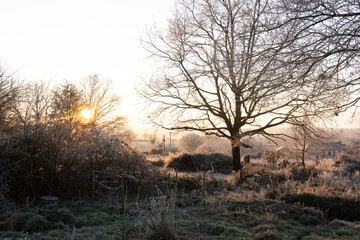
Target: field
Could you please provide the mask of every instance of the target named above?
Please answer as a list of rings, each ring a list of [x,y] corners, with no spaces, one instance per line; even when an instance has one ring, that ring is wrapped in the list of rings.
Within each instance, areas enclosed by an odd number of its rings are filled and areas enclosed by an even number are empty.
[[[177,176],[173,169],[160,167],[164,159],[151,160],[148,164],[149,172],[144,175],[143,197],[140,201],[139,191],[127,191],[124,215],[122,211],[121,197],[109,193],[104,197],[98,197],[94,203],[90,197],[71,201],[60,201],[58,205],[50,205],[39,208],[34,202],[27,206],[18,207],[16,211],[0,215],[0,239],[7,239],[358,239],[360,235],[360,205],[359,201],[360,185],[360,176],[357,163],[341,163],[335,166],[331,160],[322,162],[316,166],[310,166],[305,169],[293,165],[282,168],[266,166],[258,161],[245,167],[244,171],[246,176],[242,185],[238,176],[219,174],[215,172],[199,173],[178,172]]]

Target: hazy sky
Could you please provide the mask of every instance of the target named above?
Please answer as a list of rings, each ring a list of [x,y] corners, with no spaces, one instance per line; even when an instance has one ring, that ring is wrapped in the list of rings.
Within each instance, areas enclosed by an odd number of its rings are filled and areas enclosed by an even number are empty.
[[[85,0],[0,0],[0,63],[11,71],[17,71],[20,77],[27,80],[49,80],[56,83],[66,79],[73,83],[82,79],[86,74],[99,73],[102,77],[112,79],[115,84],[114,89],[123,99],[121,112],[128,116],[132,127],[141,125],[139,120],[142,115],[136,96],[134,88],[135,84],[152,72],[150,61],[145,59],[145,53],[140,44],[140,34],[144,34],[146,27],[151,27],[155,22],[157,26],[166,26],[167,20],[171,15],[174,0]],[[348,117],[340,120],[340,125],[349,127],[353,126],[358,127],[357,121],[350,123]]]
[[[54,82],[59,82],[64,79],[74,82],[78,81],[87,74],[98,73],[103,77],[112,79],[115,84],[115,90],[123,97],[122,112],[129,116],[132,125],[138,124],[139,108],[136,104],[136,95],[134,91],[134,84],[140,80],[150,70],[149,61],[144,58],[145,54],[139,43],[140,34],[144,34],[146,27],[152,27],[155,21],[157,25],[165,25],[170,16],[173,5],[173,0],[137,0],[133,1],[117,0],[0,0],[0,63],[11,71],[18,71],[18,75],[27,80],[50,80]]]

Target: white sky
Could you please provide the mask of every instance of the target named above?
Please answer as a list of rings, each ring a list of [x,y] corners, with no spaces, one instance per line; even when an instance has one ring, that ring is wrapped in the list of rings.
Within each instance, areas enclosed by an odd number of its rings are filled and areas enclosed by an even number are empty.
[[[140,107],[136,105],[137,100],[134,88],[135,83],[141,81],[141,77],[146,75],[150,68],[150,62],[144,58],[145,53],[140,44],[140,34],[144,34],[146,27],[151,27],[154,23],[165,26],[170,15],[174,0],[37,0],[0,0],[0,62],[7,70],[16,71],[21,78],[28,80],[42,80],[54,82],[59,82],[65,79],[75,83],[87,74],[98,73],[103,77],[112,79],[115,84],[115,90],[123,98],[122,107],[122,113],[128,115],[131,125],[136,126],[139,122]]]
[[[155,22],[157,26],[166,26],[167,20],[171,15],[171,10],[175,0],[24,0],[0,0],[0,63],[11,71],[17,71],[20,77],[27,80],[42,80],[54,82],[60,82],[64,79],[74,82],[81,80],[83,76],[94,73],[99,73],[102,77],[112,79],[115,84],[114,89],[123,99],[121,112],[129,117],[130,125],[140,128],[133,130],[139,134],[142,130],[140,121],[142,108],[137,104],[138,100],[134,88],[136,82],[140,82],[142,77],[150,75],[152,70],[149,61],[145,59],[145,52],[140,45],[140,34],[144,34],[146,27],[151,27]],[[349,126],[348,118],[343,118],[339,124]]]

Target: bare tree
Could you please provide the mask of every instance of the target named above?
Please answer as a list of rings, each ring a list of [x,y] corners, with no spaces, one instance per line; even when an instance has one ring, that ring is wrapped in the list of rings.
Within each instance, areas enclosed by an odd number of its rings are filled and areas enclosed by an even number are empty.
[[[13,124],[19,124],[23,126],[24,134],[28,135],[33,126],[35,131],[39,131],[39,127],[46,124],[49,120],[50,101],[51,97],[49,90],[49,84],[44,82],[32,82],[34,83],[24,84],[19,89],[19,93],[16,97],[12,103],[11,112],[11,116],[10,118]]]
[[[24,84],[23,86],[19,88],[19,93],[12,102],[11,106],[11,110],[9,115],[9,119],[15,127],[16,126],[22,126],[24,135],[28,135],[30,128],[31,115],[30,110],[31,112],[31,106],[27,103],[30,103],[28,101],[30,94],[29,84]]]
[[[120,102],[120,97],[112,93],[111,88],[112,90],[112,85],[110,80],[102,80],[98,74],[92,74],[94,75],[89,75],[85,77],[80,84],[80,87],[84,96],[85,104],[92,108],[94,112],[93,120],[93,124],[97,124],[101,120],[103,120],[119,106]]]
[[[58,137],[59,139],[71,137],[74,132],[78,129],[79,122],[78,115],[80,109],[83,104],[83,97],[81,91],[73,84],[66,81],[66,82],[53,90],[52,95],[50,117],[55,126],[51,129],[54,131],[54,135]]]
[[[359,102],[359,93],[360,75],[359,71],[360,37],[360,5],[358,1],[313,0],[283,0],[279,2],[279,8],[283,10],[282,14],[286,16],[284,21],[279,25],[281,27],[290,23],[301,21],[297,31],[292,50],[294,55],[312,63],[302,70],[304,75],[314,72],[319,72],[319,77],[326,81],[330,78],[335,82],[334,87],[345,90],[343,94],[351,97],[341,105],[334,111],[335,115]],[[305,143],[311,141],[321,142],[321,139],[328,134],[316,127],[307,119],[299,124],[295,124],[294,132],[303,142],[302,146],[303,150],[302,159],[304,159]],[[349,86],[349,88],[344,89],[343,86]]]
[[[134,140],[135,140],[136,136],[135,134],[128,125],[128,120],[126,116],[117,115],[116,117],[112,117],[111,119],[104,121],[101,122],[101,132],[106,133],[109,135],[115,136],[125,142],[130,143]]]
[[[144,48],[162,64],[162,74],[158,74],[148,81],[140,94],[157,107],[149,117],[152,122],[166,129],[194,130],[229,139],[232,146],[233,170],[241,170],[240,155],[240,146],[248,147],[241,141],[244,137],[259,134],[267,138],[279,136],[266,131],[294,119],[303,117],[302,108],[310,109],[308,115],[318,114],[339,109],[339,103],[346,99],[346,95],[333,94],[335,89],[340,90],[345,86],[331,76],[324,77],[322,71],[308,67],[314,62],[304,60],[304,55],[300,56],[294,43],[302,21],[291,21],[279,27],[284,20],[277,8],[277,1],[246,0],[179,0],[173,16],[166,32],[155,29],[148,32],[147,38],[143,40]]]
[[[0,129],[3,130],[8,126],[5,126],[9,123],[8,119],[10,111],[14,101],[16,98],[19,92],[19,86],[13,74],[7,73],[3,66],[0,65]]]
[[[179,141],[180,147],[183,150],[190,153],[194,152],[198,147],[204,143],[204,141],[203,137],[197,134],[193,133],[189,133],[182,136]]]
[[[279,27],[301,21],[296,31],[296,37],[293,41],[293,54],[299,57],[294,59],[295,62],[299,58],[312,63],[302,70],[304,75],[317,71],[320,77],[326,80],[330,78],[335,79],[340,88],[345,84],[351,86],[345,93],[353,95],[352,101],[348,101],[342,108],[351,106],[359,100],[359,92],[360,74],[359,70],[360,43],[360,6],[359,1],[314,0],[283,0],[279,2],[278,7],[285,20],[280,23]]]
[[[325,128],[321,128],[315,124],[320,120],[319,118],[317,119],[309,117],[305,112],[304,115],[301,119],[295,119],[292,121],[292,125],[290,129],[290,134],[291,138],[288,145],[287,145],[289,152],[293,154],[296,159],[300,159],[302,165],[305,169],[305,161],[306,157],[310,154],[308,150],[311,145],[313,145],[311,149],[313,149],[313,146],[318,146],[322,143],[327,139],[331,138],[330,134],[327,132]]]
[[[32,115],[35,122],[38,123],[46,123],[49,118],[49,111],[51,99],[51,96],[49,88],[49,83],[43,82],[36,82],[31,86],[32,92],[30,96],[29,100],[31,104]]]

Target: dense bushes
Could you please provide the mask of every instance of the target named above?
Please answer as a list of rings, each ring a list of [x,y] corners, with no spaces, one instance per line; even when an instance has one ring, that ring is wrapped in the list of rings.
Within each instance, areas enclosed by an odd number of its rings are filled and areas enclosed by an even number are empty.
[[[193,172],[200,171],[206,171],[213,170],[214,172],[225,173],[231,173],[232,167],[232,163],[231,158],[227,155],[215,153],[213,154],[191,154],[171,155],[167,161],[164,167],[167,168],[173,168],[179,171],[189,171]]]
[[[126,126],[126,118],[112,113],[119,106],[119,97],[112,93],[110,84],[101,80],[98,75],[89,75],[79,86],[66,82],[50,89],[48,84],[43,83],[19,84],[2,78],[0,65],[0,80],[8,87],[13,97],[7,101],[6,110],[1,112],[0,135],[0,210],[8,208],[12,206],[10,199],[24,204],[26,198],[35,199],[40,195],[54,195],[63,200],[85,195],[90,192],[93,170],[108,170],[120,172],[141,168],[144,159],[129,147],[125,142],[133,136]],[[10,89],[11,85],[19,86],[15,89]],[[5,89],[0,89],[3,94]],[[0,104],[0,108],[5,106]]]
[[[283,198],[286,203],[290,203],[294,204],[295,203],[302,204],[309,207],[314,207],[324,211],[329,219],[341,219],[351,221],[360,221],[360,202],[354,200],[348,199],[344,199],[337,197],[328,197],[318,196],[311,194],[299,194],[297,195],[289,195]]]
[[[4,179],[1,184],[3,189],[1,192],[17,202],[24,202],[26,197],[35,198],[36,196],[48,194],[59,196],[62,199],[68,199],[90,193],[92,170],[108,170],[125,172],[129,169],[142,168],[143,157],[134,152],[131,148],[114,136],[109,136],[85,129],[74,134],[71,134],[66,137],[57,137],[53,132],[45,131],[41,134],[19,135],[11,137],[0,145],[0,175]],[[10,191],[4,193],[5,187]]]

